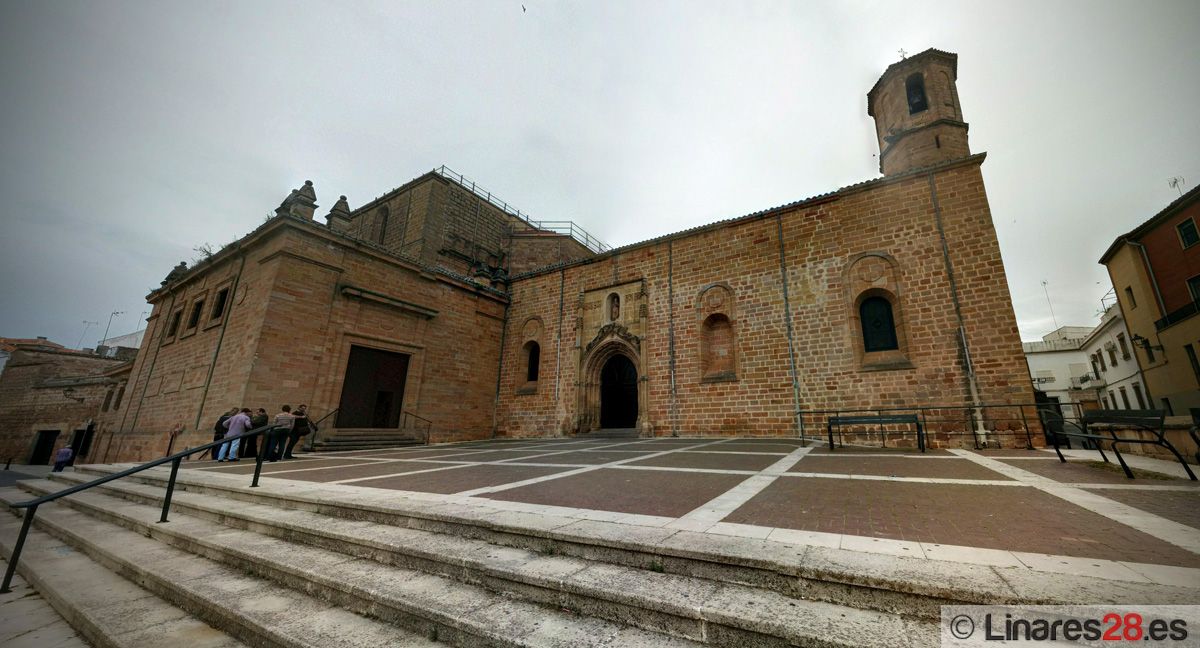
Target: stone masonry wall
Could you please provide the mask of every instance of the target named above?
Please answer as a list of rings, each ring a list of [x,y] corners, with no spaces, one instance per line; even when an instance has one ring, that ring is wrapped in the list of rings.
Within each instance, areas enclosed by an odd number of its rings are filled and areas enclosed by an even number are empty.
[[[96,415],[109,388],[109,382],[99,378],[86,384],[72,384],[70,397],[64,394],[64,386],[45,386],[45,381],[61,377],[94,375],[122,364],[116,360],[63,351],[41,351],[18,349],[13,354],[0,377],[0,461],[12,460],[16,463],[24,463],[29,460],[39,430],[60,430],[54,450],[70,444],[74,430],[84,428]]]
[[[422,271],[419,266],[313,225],[288,219],[242,241],[237,249],[174,286],[150,295],[153,307],[145,343],[133,367],[123,411],[104,419],[116,431],[108,460],[140,460],[162,455],[169,430],[180,425],[185,431],[176,441],[176,449],[211,442],[213,422],[230,407],[263,407],[273,415],[281,404],[307,403],[315,418],[336,409],[351,343],[411,354],[403,409],[432,422],[432,434],[441,440],[479,438],[490,435],[504,304],[502,296],[457,280]],[[172,313],[204,296],[207,301],[222,286],[233,287],[225,315],[192,331],[181,328],[174,336],[165,335]],[[369,300],[346,293],[346,288],[369,291]],[[322,432],[332,431],[333,418],[322,425]]]
[[[648,387],[648,417],[655,434],[796,435],[794,405],[806,410],[970,404],[971,397],[958,338],[958,325],[928,174],[910,174],[759,216],[614,252],[582,264],[514,280],[500,390],[499,431],[514,437],[572,432],[577,415],[577,374],[588,335],[574,329],[580,292],[645,278],[648,330],[644,340],[646,365],[638,368]],[[979,168],[982,156],[942,167],[933,177],[982,403],[1033,402],[1013,313]],[[892,257],[898,268],[897,316],[904,319],[906,368],[867,370],[854,342],[861,333],[851,319],[855,307],[847,293],[847,268],[856,257],[878,253]],[[699,294],[714,283],[729,286],[733,302],[723,305],[735,335],[736,379],[713,382],[701,380]],[[532,318],[542,323],[542,377],[535,393],[516,393],[524,383],[521,327]],[[793,396],[787,326],[790,318],[797,371],[797,396]],[[785,311],[780,256],[782,230],[789,309]],[[810,414],[804,424],[824,428],[823,415]],[[1010,421],[988,421],[989,428],[1008,429]]]

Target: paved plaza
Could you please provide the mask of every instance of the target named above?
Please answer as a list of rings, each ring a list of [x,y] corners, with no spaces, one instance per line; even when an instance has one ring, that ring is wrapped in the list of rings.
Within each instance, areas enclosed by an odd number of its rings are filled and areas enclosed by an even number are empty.
[[[281,484],[290,482],[350,493],[362,488],[402,491],[398,496],[536,512],[895,555],[1186,585],[1200,585],[1200,490],[1195,483],[1164,473],[1143,473],[1146,478],[1130,480],[1117,471],[1094,465],[1087,453],[1077,453],[1064,465],[1049,451],[898,450],[871,448],[829,449],[791,439],[661,438],[657,439],[612,439],[508,440],[300,456],[295,460],[263,464],[264,480]],[[253,473],[253,461],[234,464],[190,462],[189,470],[223,474]],[[1160,469],[1156,462],[1143,460],[1142,465]]]

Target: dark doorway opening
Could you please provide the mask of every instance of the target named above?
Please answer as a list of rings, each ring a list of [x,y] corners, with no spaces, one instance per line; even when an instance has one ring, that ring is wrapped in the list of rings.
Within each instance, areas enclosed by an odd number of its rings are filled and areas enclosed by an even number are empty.
[[[601,369],[601,404],[600,423],[602,428],[632,428],[636,426],[638,411],[637,371],[630,359],[623,355],[618,354],[609,359]]]
[[[37,435],[32,454],[29,461],[29,465],[48,465],[52,456],[55,443],[60,434],[60,430],[40,430]]]
[[[404,392],[410,355],[356,346],[351,346],[336,422],[338,428],[398,428],[403,405]]]
[[[76,458],[85,457],[89,454],[94,436],[94,424],[90,424],[86,429],[78,429],[74,431],[71,446],[73,453],[71,464],[72,466]]]

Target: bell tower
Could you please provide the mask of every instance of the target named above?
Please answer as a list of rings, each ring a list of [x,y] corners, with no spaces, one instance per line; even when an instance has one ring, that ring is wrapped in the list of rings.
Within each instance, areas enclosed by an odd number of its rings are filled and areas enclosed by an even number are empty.
[[[891,64],[868,93],[868,114],[875,119],[880,153],[880,170],[886,176],[969,156],[968,124],[964,121],[956,87],[957,69],[957,55],[933,48]]]

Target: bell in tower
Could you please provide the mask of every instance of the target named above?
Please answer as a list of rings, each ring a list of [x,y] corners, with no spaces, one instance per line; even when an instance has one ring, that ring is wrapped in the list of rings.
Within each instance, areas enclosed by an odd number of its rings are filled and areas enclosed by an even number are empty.
[[[885,175],[892,175],[969,156],[968,125],[963,119],[956,89],[957,54],[930,49],[889,66],[868,94],[868,114],[875,119],[880,152],[880,170]]]

